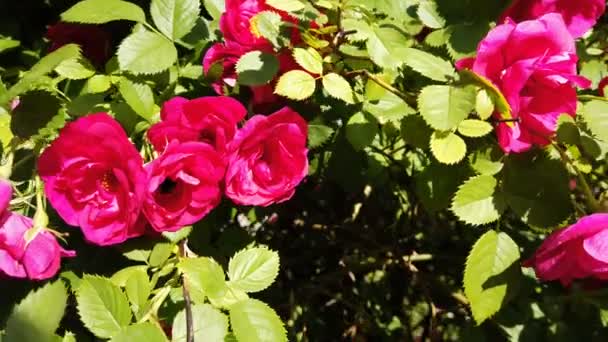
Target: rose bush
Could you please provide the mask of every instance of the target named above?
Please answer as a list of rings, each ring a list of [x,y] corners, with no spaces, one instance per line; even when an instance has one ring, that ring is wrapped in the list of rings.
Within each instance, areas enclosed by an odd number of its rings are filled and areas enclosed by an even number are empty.
[[[608,269],[608,177],[608,102],[605,91],[608,68],[608,28],[604,1],[364,0],[112,0],[34,1],[0,1],[0,289],[0,339],[4,341],[106,340],[113,341],[478,341],[600,341],[608,336],[604,300]]]

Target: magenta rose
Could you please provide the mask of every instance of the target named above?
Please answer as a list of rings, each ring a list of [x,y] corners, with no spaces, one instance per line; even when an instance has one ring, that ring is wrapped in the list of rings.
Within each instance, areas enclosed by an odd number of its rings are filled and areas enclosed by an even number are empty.
[[[577,59],[574,41],[568,32],[560,14],[547,14],[537,20],[525,21],[517,24],[511,21],[496,27],[481,41],[475,58],[462,60],[457,63],[458,68],[470,68],[476,73],[488,79],[501,90],[511,107],[513,118],[502,117],[499,112],[493,115],[500,122],[496,128],[499,144],[505,152],[523,152],[535,145],[543,146],[549,144],[556,130],[557,118],[563,113],[574,116],[576,112],[577,98],[575,86],[590,87],[590,81],[577,75]],[[516,120],[504,122],[505,119]]]
[[[87,241],[100,245],[107,245],[120,243],[131,237],[142,235],[145,227],[136,223],[143,204],[147,177],[143,167],[143,160],[121,126],[105,112],[88,115],[68,124],[61,131],[58,138],[42,153],[38,162],[39,173],[45,184],[45,190],[48,200],[65,222],[71,225],[81,227]]]
[[[598,92],[600,96],[604,97],[606,92],[605,90],[608,86],[608,77],[605,77],[599,82],[598,87]]]
[[[222,192],[221,185],[225,172],[225,165],[222,156],[209,144],[197,142],[191,142],[179,143],[174,139],[166,148],[160,157],[145,166],[149,179],[146,197],[144,205],[144,213],[150,224],[156,231],[175,231],[200,220],[219,204]]]
[[[587,278],[608,279],[608,214],[594,214],[582,218],[576,223],[564,229],[552,233],[542,244],[532,257],[524,262],[524,266],[533,267],[538,278],[544,281],[559,280],[563,285],[568,285],[575,279]]]
[[[209,143],[219,152],[223,153],[237,131],[237,125],[247,114],[246,108],[238,101],[232,98],[223,96],[203,97],[191,100],[180,97],[175,97],[164,103],[161,113],[161,122],[152,126],[148,132],[148,138],[157,151],[162,152],[167,144],[173,140],[181,142],[198,141]]]
[[[71,257],[76,254],[72,251],[64,250],[58,243],[56,239],[50,232],[43,230],[39,232],[28,242],[25,238],[26,232],[34,226],[31,219],[8,210],[8,205],[12,195],[12,189],[10,183],[0,179],[0,274],[4,274],[10,277],[21,278],[27,278],[33,280],[41,280],[53,277],[59,271],[61,257]]]
[[[536,19],[548,13],[557,13],[562,16],[567,26],[569,32],[576,38],[580,37],[595,25],[598,18],[605,12],[606,0],[580,0],[576,1],[572,0],[514,0],[510,6],[501,16],[498,22],[503,22],[506,18],[510,18],[518,22],[526,20]]]
[[[225,181],[225,194],[237,204],[246,205],[266,206],[288,200],[293,196],[296,187],[308,173],[308,164],[306,143],[307,135],[307,123],[299,114],[286,107],[269,116],[256,115],[252,117],[236,135],[229,148],[228,165]]]
[[[111,57],[110,35],[104,29],[97,25],[86,24],[68,23],[60,22],[48,27],[46,37],[52,43],[48,51],[53,51],[65,45],[72,43],[80,45],[84,56],[98,66],[102,66]]]

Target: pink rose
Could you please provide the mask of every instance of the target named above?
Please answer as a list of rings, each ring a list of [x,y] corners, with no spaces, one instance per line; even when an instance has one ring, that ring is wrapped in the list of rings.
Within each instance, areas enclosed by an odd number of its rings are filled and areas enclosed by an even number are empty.
[[[514,122],[500,122],[497,127],[498,142],[505,152],[523,152],[535,145],[548,145],[556,129],[557,119],[563,112],[573,116],[576,112],[577,96],[575,86],[590,87],[590,81],[577,75],[577,59],[574,41],[568,32],[560,14],[547,14],[537,20],[525,21],[518,24],[510,21],[493,29],[479,44],[476,58],[462,60],[457,63],[458,68],[470,68],[476,73],[488,79],[501,90],[511,107]],[[498,120],[508,119],[495,112],[494,116]]]
[[[572,0],[515,0],[505,12],[501,16],[498,22],[503,22],[506,18],[510,18],[518,22],[526,20],[536,19],[548,13],[557,13],[562,16],[567,26],[569,32],[576,38],[580,37],[595,25],[596,21],[604,13],[606,4],[605,0],[580,0],[576,1]]]
[[[279,12],[266,4],[265,0],[225,0],[225,10],[220,19],[220,29],[226,41],[234,42],[242,46],[247,47],[251,50],[262,49],[270,44],[264,37],[253,35],[252,30],[251,19],[260,12],[267,10],[271,10]]]
[[[45,192],[51,204],[67,224],[81,227],[86,240],[99,245],[107,245],[120,243],[131,237],[142,235],[145,227],[136,223],[143,204],[147,177],[143,167],[143,161],[138,152],[118,123],[106,113],[98,113],[83,117],[67,125],[61,131],[58,138],[42,153],[38,162],[39,173],[45,184]]]
[[[162,152],[167,144],[173,140],[181,142],[194,141],[199,141],[208,143],[215,147],[218,152],[223,153],[237,131],[237,125],[247,114],[246,108],[238,101],[232,98],[223,96],[203,97],[191,100],[180,97],[175,97],[164,103],[161,113],[161,122],[152,126],[148,132],[148,138],[157,151]]]
[[[608,279],[608,214],[594,214],[582,218],[576,223],[564,229],[552,233],[542,244],[532,257],[524,262],[524,266],[533,267],[538,278],[545,281],[559,280],[563,285],[568,285],[575,279],[591,277],[599,279]]]
[[[111,54],[110,48],[111,38],[109,34],[101,27],[96,25],[58,22],[54,25],[48,27],[46,37],[50,40],[51,44],[49,51],[53,51],[65,45],[72,43],[80,45],[84,56],[98,66],[102,66],[110,58]]]
[[[307,135],[307,123],[299,114],[286,107],[269,116],[257,115],[251,118],[236,135],[229,148],[228,166],[225,179],[226,195],[238,204],[264,206],[285,201],[291,198],[295,192],[295,188],[308,173],[308,164],[306,143]]]
[[[14,278],[27,278],[33,280],[41,280],[53,277],[59,270],[61,257],[71,257],[76,254],[72,251],[63,250],[56,239],[50,232],[43,230],[39,232],[28,242],[25,238],[26,232],[34,226],[31,219],[8,210],[8,205],[12,195],[12,189],[10,183],[0,179],[0,273]]]
[[[225,171],[225,165],[222,156],[209,144],[197,142],[187,142],[179,144],[175,139],[166,148],[161,156],[145,166],[149,177],[147,192],[143,210],[151,226],[157,231],[175,231],[200,220],[219,204],[221,197],[221,184]]]

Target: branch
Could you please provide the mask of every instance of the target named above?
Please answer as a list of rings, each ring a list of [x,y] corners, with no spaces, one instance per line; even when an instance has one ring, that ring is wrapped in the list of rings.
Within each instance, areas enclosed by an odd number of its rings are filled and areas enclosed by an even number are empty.
[[[370,72],[371,71],[365,70],[356,71],[348,72],[347,75],[358,74],[362,74],[383,88],[399,97],[412,107],[417,108],[417,103],[416,98],[401,91],[383,80]]]
[[[601,206],[593,194],[593,192],[590,186],[582,172],[578,169],[574,163],[566,153],[558,145],[554,145],[558,151],[563,162],[569,165],[573,168],[577,175],[578,180],[577,187],[580,183],[580,187],[584,195],[588,205],[592,212],[601,212]]]
[[[194,342],[193,318],[192,315],[192,304],[186,280],[182,274],[182,283],[183,295],[185,303],[186,324],[187,328],[186,342]],[[186,249],[187,239],[184,239],[179,245],[179,249],[180,257],[186,257]]]

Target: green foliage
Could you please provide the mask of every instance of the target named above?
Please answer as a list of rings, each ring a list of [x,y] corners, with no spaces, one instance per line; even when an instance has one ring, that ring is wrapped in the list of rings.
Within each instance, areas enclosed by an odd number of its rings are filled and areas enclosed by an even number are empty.
[[[306,7],[304,3],[299,0],[268,0],[266,3],[270,6],[281,11],[292,12],[300,11]]]
[[[266,248],[259,247],[257,248],[246,249],[239,252],[232,257],[228,266],[228,276],[233,287],[237,288],[246,292],[256,292],[264,290],[274,282],[279,270],[279,257],[277,253]]]
[[[123,40],[117,52],[118,60],[121,69],[137,74],[144,74],[146,75],[158,73],[167,69],[173,65],[177,60],[177,51],[175,47],[166,37],[146,30],[140,30],[133,33]]]
[[[181,260],[178,265],[179,270],[183,273],[189,284],[194,288],[203,293],[211,299],[209,300],[218,300],[225,296],[228,289],[222,267],[216,262],[213,259],[201,257],[202,258],[190,258]]]
[[[312,96],[316,87],[316,81],[311,75],[304,71],[298,70],[292,70],[282,75],[279,79],[276,86],[275,91],[276,94],[295,100],[303,100]]]
[[[593,100],[588,102],[584,105],[583,118],[589,128],[595,137],[603,141],[608,142],[608,102],[604,101]]]
[[[346,126],[346,136],[349,141],[356,150],[360,150],[370,145],[379,131],[377,122],[374,117],[364,112],[358,112],[350,118]]]
[[[295,48],[293,54],[295,61],[303,68],[307,71],[313,74],[323,74],[323,59],[321,55],[314,49],[310,48],[305,49],[303,48]]]
[[[275,47],[281,45],[279,41],[281,37],[281,31],[282,21],[281,16],[277,13],[273,11],[262,11],[254,16],[250,21],[251,25],[251,30],[254,35],[263,37],[272,42]]]
[[[429,53],[413,48],[409,48],[405,50],[404,58],[406,65],[424,76],[436,81],[445,82],[455,77],[456,73],[451,63]]]
[[[329,73],[324,75],[322,79],[322,83],[324,88],[328,93],[331,96],[338,99],[350,104],[354,103],[353,91],[350,85],[347,80],[343,77],[335,73]]]
[[[152,90],[147,84],[135,83],[126,78],[121,78],[119,85],[119,92],[129,106],[139,115],[143,118],[150,121],[155,111],[154,94],[153,96]]]
[[[459,87],[443,85],[434,85],[423,88],[418,99],[419,108],[422,116],[431,127],[437,130],[447,131],[456,127],[466,118],[473,109],[475,104],[475,93],[471,87]]]
[[[230,308],[230,322],[234,333],[239,342],[264,342],[277,341],[275,342],[287,341],[286,332],[284,327],[279,317],[272,309],[262,302],[254,299],[250,299],[239,302]]]
[[[218,310],[207,304],[191,306],[194,337],[195,342],[196,341],[223,342],[228,332],[228,317]],[[181,310],[175,317],[172,328],[172,342],[186,342],[187,330],[185,310]]]
[[[135,341],[158,342],[163,342],[168,341],[162,330],[157,326],[149,322],[145,322],[128,326],[124,328],[118,333],[109,341],[114,342],[128,342]]]
[[[151,2],[150,13],[156,26],[164,35],[173,40],[177,40],[183,37],[191,31],[194,27],[198,18],[200,0],[154,0]]]
[[[85,0],[77,3],[65,12],[61,14],[62,21],[69,22],[96,24],[100,24],[118,20],[127,20],[145,23],[145,15],[142,9],[138,6],[128,1],[116,0]]]
[[[482,137],[492,132],[493,126],[489,123],[485,121],[478,120],[472,119],[468,119],[459,123],[458,128],[458,132],[464,136],[473,138]]]
[[[101,338],[110,338],[120,333],[122,329],[128,326],[131,321],[131,312],[127,298],[123,292],[107,278],[95,276],[85,275],[77,291],[76,295],[78,306],[78,312],[83,323],[92,333]]]
[[[438,161],[445,164],[454,164],[460,162],[466,155],[467,147],[465,141],[457,135],[453,133],[446,133],[436,132],[431,135],[430,144],[430,148],[433,154]]]
[[[372,27],[365,33],[368,37],[366,46],[372,61],[381,67],[389,69],[395,69],[402,65],[405,62],[402,56],[406,56],[408,52],[408,39],[399,31],[390,27]]]
[[[61,281],[56,281],[28,294],[19,304],[14,307],[6,323],[5,334],[1,340],[5,342],[38,341],[42,342],[51,341],[55,341],[55,332],[58,328],[66,307],[67,297],[66,289]]]
[[[279,69],[279,61],[274,55],[260,51],[252,51],[243,55],[238,61],[235,68],[238,75],[238,81],[240,84],[252,86],[267,84],[275,77]]]
[[[458,190],[453,200],[451,209],[458,218],[464,222],[473,225],[484,225],[495,221],[499,219],[504,209],[504,203],[500,195],[496,193],[497,189],[497,182],[495,178],[490,175],[480,175],[472,178],[466,181]]]
[[[62,62],[54,69],[58,74],[66,78],[74,80],[85,79],[89,78],[95,74],[95,69],[88,61],[83,58],[78,59],[74,58],[75,59],[69,59]]]
[[[36,90],[23,94],[20,98],[19,106],[13,110],[11,122],[11,131],[17,136],[24,138],[28,138],[38,133],[39,130],[47,125],[59,111],[61,104],[60,99],[48,92],[43,90]]]
[[[308,126],[308,146],[311,148],[316,148],[321,146],[327,142],[332,136],[334,132],[333,128],[323,125],[312,124]]]
[[[470,302],[471,308],[475,321],[479,324],[494,315],[514,294],[518,290],[520,278],[520,269],[518,263],[520,257],[518,245],[505,233],[491,230],[482,235],[473,246],[467,258],[464,276],[464,285],[465,293]]]

